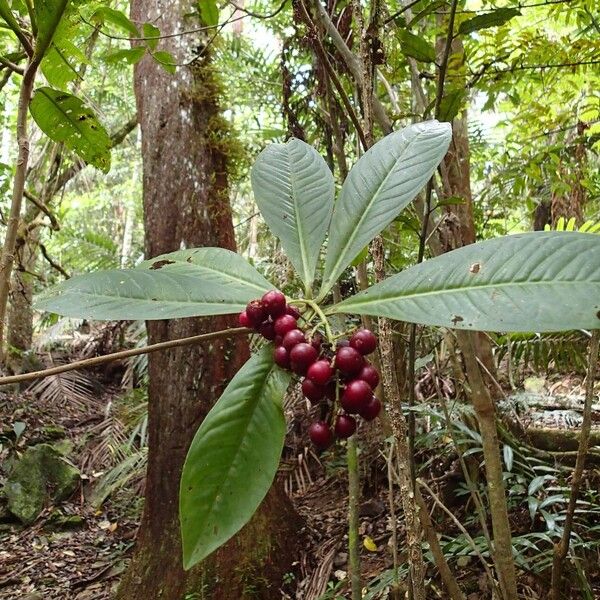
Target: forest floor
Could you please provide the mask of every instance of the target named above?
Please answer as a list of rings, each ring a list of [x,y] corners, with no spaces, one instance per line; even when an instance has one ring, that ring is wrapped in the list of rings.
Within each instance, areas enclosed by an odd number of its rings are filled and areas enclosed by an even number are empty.
[[[0,481],[6,476],[1,467],[30,446],[44,442],[62,445],[68,458],[81,472],[81,485],[68,500],[47,508],[31,526],[23,527],[5,509],[0,496],[0,600],[109,600],[125,568],[133,546],[141,511],[142,471],[135,471],[99,503],[94,495],[98,485],[109,469],[125,459],[117,453],[126,438],[120,428],[119,413],[114,410],[125,392],[115,384],[115,373],[103,371],[64,377],[18,393],[0,393]],[[316,456],[302,437],[293,432],[303,428],[291,428],[286,443],[286,456],[279,477],[305,522],[310,546],[305,548],[289,587],[295,589],[293,598],[305,600],[332,600],[347,597],[346,475],[343,449],[337,448],[320,457]],[[369,582],[367,599],[385,597],[378,594],[390,586],[393,562],[391,548],[393,522],[388,512],[389,496],[385,461],[380,452],[379,433],[375,427],[362,440],[362,464],[363,500],[360,507],[360,529],[362,572],[365,580]],[[464,501],[454,493],[462,481],[456,461],[432,450],[418,458],[427,465],[428,477],[444,502],[464,522],[466,515]],[[476,559],[468,552],[454,564],[455,574],[470,600],[484,600],[491,597],[489,584]],[[531,526],[527,505],[512,505],[511,518],[515,533],[529,533]],[[544,599],[543,577],[523,575],[521,583],[531,593],[526,597]],[[437,515],[438,527],[449,537],[461,535],[451,519]],[[434,569],[429,567],[431,598],[445,598],[444,593],[433,579]],[[397,539],[404,539],[403,520],[400,514],[396,519]],[[291,409],[290,419],[306,419],[304,408]],[[563,382],[563,388],[577,388],[581,380]],[[394,506],[401,506],[397,486],[394,491]],[[399,564],[406,564],[405,555],[399,555]],[[600,580],[600,574],[595,572],[593,586]]]

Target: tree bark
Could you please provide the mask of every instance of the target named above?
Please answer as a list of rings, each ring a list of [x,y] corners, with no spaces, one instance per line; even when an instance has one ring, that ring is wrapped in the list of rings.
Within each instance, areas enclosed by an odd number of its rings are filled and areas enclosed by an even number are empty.
[[[294,555],[294,527],[299,523],[288,499],[274,486],[251,522],[226,546],[196,568],[186,572],[182,568],[178,513],[178,486],[183,462],[195,431],[232,376],[249,356],[247,341],[237,338],[161,352],[149,356],[149,453],[145,505],[133,560],[117,594],[119,600],[181,600],[189,595],[218,600],[278,597],[283,575],[290,570]],[[145,248],[147,258],[184,247],[215,246],[236,249],[228,193],[228,145],[232,143],[227,124],[220,114],[220,84],[210,60],[210,49],[172,76],[148,57],[136,65],[134,85],[142,135]],[[135,22],[152,22],[167,34],[199,25],[192,22],[193,2],[158,0],[133,0],[132,17]],[[149,343],[220,329],[235,325],[232,317],[147,322]],[[170,51],[179,65],[190,61],[189,49],[203,47],[202,40],[185,36],[170,38],[161,48]]]

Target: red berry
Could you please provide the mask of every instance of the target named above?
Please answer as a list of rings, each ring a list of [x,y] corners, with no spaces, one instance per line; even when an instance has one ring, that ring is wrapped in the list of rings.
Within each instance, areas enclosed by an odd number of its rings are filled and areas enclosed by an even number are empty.
[[[297,328],[297,322],[295,318],[290,315],[284,314],[276,319],[274,325],[276,334],[284,337],[286,333],[292,330]]]
[[[372,391],[369,385],[364,381],[360,379],[357,379],[350,382],[345,389],[341,399],[341,404],[345,411],[351,414],[358,413],[363,409],[372,397]]]
[[[271,290],[263,295],[262,299],[262,303],[267,313],[274,318],[285,314],[286,310],[286,299],[284,294],[277,290]]]
[[[295,307],[290,305],[287,305],[286,310],[286,314],[290,315],[296,319],[300,319],[301,315],[300,311]]]
[[[299,329],[293,329],[285,334],[283,338],[283,346],[289,351],[296,345],[301,343],[305,343],[306,339],[304,333]]]
[[[264,338],[271,341],[275,339],[276,335],[273,322],[269,321],[266,321],[259,326],[257,330]]]
[[[371,354],[377,347],[377,338],[369,329],[361,329],[356,331],[350,339],[350,346],[354,348],[363,355]]]
[[[294,345],[290,352],[290,357],[292,369],[296,374],[305,374],[310,365],[312,365],[316,360],[318,355],[316,350],[309,344],[305,343],[301,343]],[[285,344],[285,337],[284,342]]]
[[[268,317],[267,313],[262,304],[260,300],[253,300],[247,304],[246,311],[245,311],[249,320],[253,328],[258,328],[261,323]]]
[[[289,369],[290,365],[290,360],[288,351],[282,346],[277,346],[274,350],[273,354],[274,362],[280,367],[285,369]]]
[[[379,414],[381,410],[382,406],[380,401],[377,397],[373,395],[367,403],[359,412],[360,416],[364,418],[367,421],[371,421],[375,419]]]
[[[308,430],[309,436],[313,444],[319,449],[325,449],[330,446],[333,440],[333,434],[327,423],[323,421],[318,421],[311,424]]]
[[[368,363],[363,366],[357,377],[358,378],[366,381],[373,390],[377,387],[380,381],[380,377],[378,371],[372,364]]]
[[[307,398],[312,402],[317,402],[323,399],[325,395],[326,391],[325,387],[315,384],[312,380],[308,379],[304,379],[301,386],[303,394]]]
[[[307,371],[307,377],[315,383],[322,386],[327,384],[333,375],[333,370],[328,360],[322,359],[324,360],[319,360],[310,365]]]
[[[239,314],[238,319],[239,325],[242,327],[252,327],[252,324],[250,320],[246,311],[243,311]]]
[[[354,348],[348,346],[346,347],[342,347],[337,350],[335,361],[335,367],[343,373],[349,375],[355,375],[362,369],[364,362],[362,355]]]
[[[356,430],[357,424],[355,419],[351,416],[342,414],[337,417],[334,430],[337,437],[340,438],[348,438],[354,434]]]

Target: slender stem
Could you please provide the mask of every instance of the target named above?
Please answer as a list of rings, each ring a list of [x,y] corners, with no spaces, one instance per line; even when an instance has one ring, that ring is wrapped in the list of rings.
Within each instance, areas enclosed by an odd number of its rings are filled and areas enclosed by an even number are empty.
[[[350,575],[351,582],[352,600],[361,600],[362,596],[360,565],[359,520],[360,480],[358,466],[358,454],[357,449],[356,436],[354,435],[347,440],[347,462],[349,494],[348,523],[349,527],[348,534]]]
[[[393,460],[396,452],[395,439],[392,437],[390,444],[389,452],[386,458],[388,483],[388,503],[390,515],[391,529],[391,539],[393,563],[393,594],[399,596],[400,592],[399,569],[398,547],[397,524],[395,508],[394,489],[394,477]]]
[[[417,485],[423,487],[430,495],[436,504],[449,516],[456,526],[462,532],[472,549],[474,553],[479,559],[483,567],[491,581],[495,581],[487,562],[481,553],[475,542],[463,525],[460,522],[453,512],[449,510],[435,493],[424,481],[417,479]]]
[[[594,386],[597,367],[600,338],[600,330],[593,330],[589,348],[589,354],[583,417],[576,462],[573,474],[569,503],[567,509],[563,532],[560,542],[554,546],[554,556],[553,560],[551,596],[552,600],[559,600],[562,595],[562,575],[565,559],[568,554],[576,506],[582,481],[586,457],[588,451],[591,426],[592,407],[594,395]]]
[[[0,362],[4,357],[4,332],[6,312],[16,243],[17,238],[29,156],[29,143],[27,125],[27,118],[29,106],[32,95],[35,78],[39,64],[38,60],[34,59],[28,63],[21,84],[18,106],[17,125],[16,129],[18,146],[18,156],[15,171],[11,204],[5,239],[0,258]]]
[[[325,315],[322,310],[317,303],[311,300],[305,299],[304,302],[311,307],[319,318],[325,329],[326,334],[328,339],[328,342],[333,343],[334,339],[329,323]]]
[[[421,494],[418,486],[415,486],[415,499],[420,511],[419,513],[425,536],[427,540],[435,563],[438,569],[441,578],[452,600],[465,600],[465,596],[460,589],[456,580],[449,567],[439,542],[438,537],[428,511],[428,508]]]
[[[212,339],[250,334],[253,330],[246,328],[232,328],[178,339],[113,353],[102,356],[78,361],[44,370],[0,378],[0,386],[43,378],[69,371],[79,369],[95,366],[117,360],[177,347],[195,344],[201,342]]]

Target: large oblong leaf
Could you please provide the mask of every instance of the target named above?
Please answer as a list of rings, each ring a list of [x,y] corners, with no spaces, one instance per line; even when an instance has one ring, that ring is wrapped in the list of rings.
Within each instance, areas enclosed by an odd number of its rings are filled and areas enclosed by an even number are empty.
[[[37,25],[37,32],[35,48],[35,52],[38,57],[43,57],[50,45],[69,2],[69,0],[34,0],[34,7]]]
[[[42,131],[55,142],[62,142],[81,157],[86,162],[105,172],[110,169],[110,151],[112,143],[108,134],[91,109],[85,106],[81,99],[71,94],[48,87],[41,87],[35,91],[30,104],[30,110],[33,118]]]
[[[485,241],[458,249],[406,270],[330,308],[329,313],[353,313],[387,317],[399,320],[453,328],[489,331],[528,331],[547,332],[585,328],[600,328],[600,240],[597,235],[574,232],[533,232]]]
[[[166,254],[144,262],[136,269],[102,271],[72,278],[53,288],[36,303],[36,308],[67,316],[101,320],[151,320],[236,313],[243,310],[248,301],[260,296],[273,287],[261,274],[238,254],[222,248],[198,248]]]
[[[311,146],[300,140],[293,138],[284,144],[271,144],[258,157],[251,173],[252,186],[257,204],[268,226],[279,239],[288,257],[306,286],[310,288],[312,284],[320,250],[325,237],[333,209],[334,195],[334,180],[331,172],[321,155]]]
[[[290,380],[289,374],[274,366],[272,359],[272,346],[268,345],[253,356],[236,375],[202,423],[193,440],[184,465],[180,489],[180,516],[184,566],[187,570],[203,559],[228,540],[248,522],[269,490],[275,476],[281,455],[286,429],[282,406],[282,399]]]
[[[332,217],[325,266],[324,280],[319,298],[324,297],[344,270],[364,247],[379,233],[411,202],[433,173],[445,154],[451,138],[451,126],[447,123],[429,121],[409,126],[382,139],[366,152],[353,167],[344,183]]]

